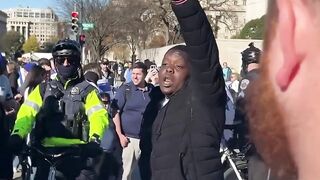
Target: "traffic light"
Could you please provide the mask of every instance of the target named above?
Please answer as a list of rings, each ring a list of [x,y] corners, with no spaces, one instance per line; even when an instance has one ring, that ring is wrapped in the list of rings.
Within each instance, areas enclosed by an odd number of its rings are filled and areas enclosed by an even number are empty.
[[[79,37],[79,42],[81,45],[85,44],[85,38],[86,38],[84,34],[81,34]]]
[[[72,19],[71,23],[72,21],[71,27],[72,31],[76,33],[78,33],[79,27],[78,23],[79,17],[79,13],[75,11],[74,11],[71,13]]]

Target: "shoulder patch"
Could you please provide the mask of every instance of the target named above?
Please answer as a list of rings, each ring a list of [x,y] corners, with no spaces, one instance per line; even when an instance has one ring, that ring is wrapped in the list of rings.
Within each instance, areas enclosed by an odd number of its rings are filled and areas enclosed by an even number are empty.
[[[80,94],[80,89],[77,87],[73,87],[71,90],[71,94],[74,95],[76,95]]]
[[[247,79],[243,79],[241,82],[240,87],[241,90],[245,90],[249,84],[251,82]]]

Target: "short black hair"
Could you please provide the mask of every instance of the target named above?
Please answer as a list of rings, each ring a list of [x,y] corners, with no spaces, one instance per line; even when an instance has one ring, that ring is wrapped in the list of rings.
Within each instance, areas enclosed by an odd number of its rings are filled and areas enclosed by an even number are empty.
[[[84,64],[83,69],[82,67],[84,73],[91,71],[92,72],[96,73],[98,76],[98,78],[101,78],[101,69],[98,63],[90,63],[85,65]]]
[[[41,66],[46,65],[51,67],[51,65],[50,60],[49,60],[46,58],[43,58],[39,59],[39,65]]]
[[[84,77],[86,80],[95,84],[97,84],[97,82],[99,79],[99,75],[96,73],[92,71],[88,71],[84,73]]]
[[[179,53],[180,56],[185,60],[186,60],[187,64],[189,65],[189,64],[191,60],[191,59],[188,52],[187,47],[186,45],[177,45],[171,48],[165,53],[164,57],[169,54],[175,53]]]
[[[109,102],[111,99],[110,94],[105,92],[101,92],[103,93],[100,93],[101,98],[108,98]]]
[[[100,63],[104,65],[109,65],[109,63],[108,59],[105,60]]]
[[[134,62],[132,69],[142,69],[142,71],[146,76],[147,72],[147,67],[144,63],[140,62],[136,62],[135,64]]]

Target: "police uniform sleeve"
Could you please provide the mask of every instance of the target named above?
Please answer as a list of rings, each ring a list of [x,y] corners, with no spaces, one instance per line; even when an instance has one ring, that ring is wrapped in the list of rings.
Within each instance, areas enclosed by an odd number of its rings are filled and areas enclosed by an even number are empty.
[[[98,96],[97,92],[93,89],[87,96],[85,100],[85,108],[86,112],[89,122],[90,125],[89,130],[89,139],[93,139],[97,137],[94,136],[98,136],[101,139],[105,130],[108,126],[109,122],[108,119],[108,115],[107,111],[102,104],[102,103]]]
[[[38,113],[43,102],[40,91],[40,86],[38,85],[29,95],[22,105],[21,106],[18,112],[12,135],[16,134],[20,136],[22,138],[26,138],[27,134],[31,132],[35,118],[36,114]]]

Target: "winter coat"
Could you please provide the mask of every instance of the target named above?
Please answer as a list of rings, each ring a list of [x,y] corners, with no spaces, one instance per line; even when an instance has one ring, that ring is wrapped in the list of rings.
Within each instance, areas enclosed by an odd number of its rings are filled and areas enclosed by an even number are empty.
[[[223,175],[219,151],[220,145],[220,141],[223,131],[225,119],[226,95],[222,69],[219,62],[219,57],[218,48],[209,23],[203,10],[197,0],[189,0],[181,4],[173,2],[172,7],[177,17],[180,24],[182,34],[186,43],[188,52],[191,58],[191,76],[184,88],[171,97],[168,103],[160,109],[153,125],[152,132],[151,175],[153,180],[223,180]]]

